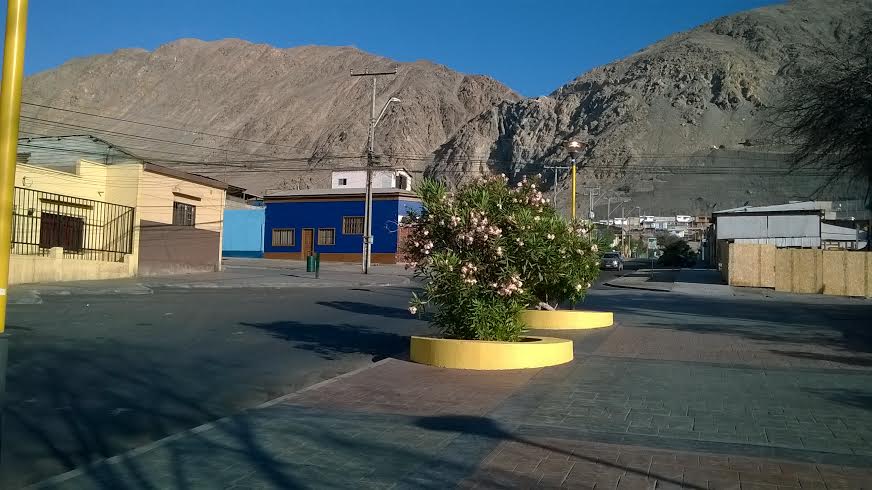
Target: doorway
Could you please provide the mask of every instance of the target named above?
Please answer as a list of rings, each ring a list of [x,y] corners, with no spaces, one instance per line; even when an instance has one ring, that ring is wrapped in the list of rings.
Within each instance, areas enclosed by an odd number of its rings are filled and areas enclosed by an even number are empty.
[[[301,254],[301,260],[305,260],[309,256],[314,254],[314,229],[309,228],[302,229]]]

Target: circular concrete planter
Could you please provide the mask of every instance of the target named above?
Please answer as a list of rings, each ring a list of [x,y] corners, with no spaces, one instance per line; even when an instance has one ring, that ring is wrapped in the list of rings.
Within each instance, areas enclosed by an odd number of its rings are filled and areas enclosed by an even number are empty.
[[[522,341],[512,342],[446,339],[414,336],[411,339],[411,360],[418,363],[441,367],[478,370],[499,370],[543,367],[566,363],[573,359],[573,345],[571,340],[546,337],[525,337]]]
[[[590,329],[608,327],[612,325],[614,321],[612,312],[583,311],[584,310],[557,310],[553,311],[545,310],[526,310],[521,313],[521,319],[530,329],[545,330],[573,330]]]

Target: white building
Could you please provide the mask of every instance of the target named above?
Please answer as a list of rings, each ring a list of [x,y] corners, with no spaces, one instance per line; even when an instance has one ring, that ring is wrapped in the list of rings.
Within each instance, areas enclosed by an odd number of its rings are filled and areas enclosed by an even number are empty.
[[[400,189],[408,191],[412,191],[412,184],[411,175],[405,170],[381,169],[372,171],[372,182],[373,188],[380,189]],[[366,187],[366,170],[338,170],[332,172],[331,179],[331,189],[360,189]]]

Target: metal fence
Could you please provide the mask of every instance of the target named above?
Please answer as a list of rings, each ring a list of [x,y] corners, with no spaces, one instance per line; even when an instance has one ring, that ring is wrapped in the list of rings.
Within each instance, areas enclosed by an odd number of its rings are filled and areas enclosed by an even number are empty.
[[[13,253],[23,255],[48,255],[51,248],[62,247],[64,258],[73,258],[119,262],[133,250],[134,209],[127,206],[16,187],[14,194],[13,229]]]

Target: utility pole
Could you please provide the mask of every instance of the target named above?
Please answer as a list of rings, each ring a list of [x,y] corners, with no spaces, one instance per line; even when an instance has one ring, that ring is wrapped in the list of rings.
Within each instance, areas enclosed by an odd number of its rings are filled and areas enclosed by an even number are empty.
[[[9,267],[13,228],[12,224],[14,192],[22,85],[26,35],[28,0],[8,0],[2,74],[2,83],[0,83],[0,460],[2,458],[3,432],[3,414],[5,410],[5,396],[6,370],[8,354],[8,339],[5,331]]]
[[[351,73],[352,77],[368,76],[372,78],[372,90],[370,120],[369,125],[367,149],[366,178],[366,186],[364,208],[364,230],[362,260],[362,272],[367,275],[371,262],[372,236],[372,171],[374,164],[374,132],[377,121],[376,114],[376,103],[377,89],[376,85],[377,77],[381,76],[396,75],[397,71],[395,69],[390,71],[374,72],[365,71],[362,73]]]
[[[594,202],[594,196],[599,195],[600,187],[591,187],[587,189],[589,197],[589,210],[588,215],[589,219],[593,220],[594,216],[593,208]]]
[[[559,170],[563,170],[573,168],[566,166],[556,166],[546,166],[545,169],[553,169],[554,173],[553,196],[553,202],[555,209],[559,211],[557,207],[558,192],[559,182]]]
[[[625,243],[626,225],[624,207],[622,204],[621,209],[621,250],[622,254],[626,255]]]

